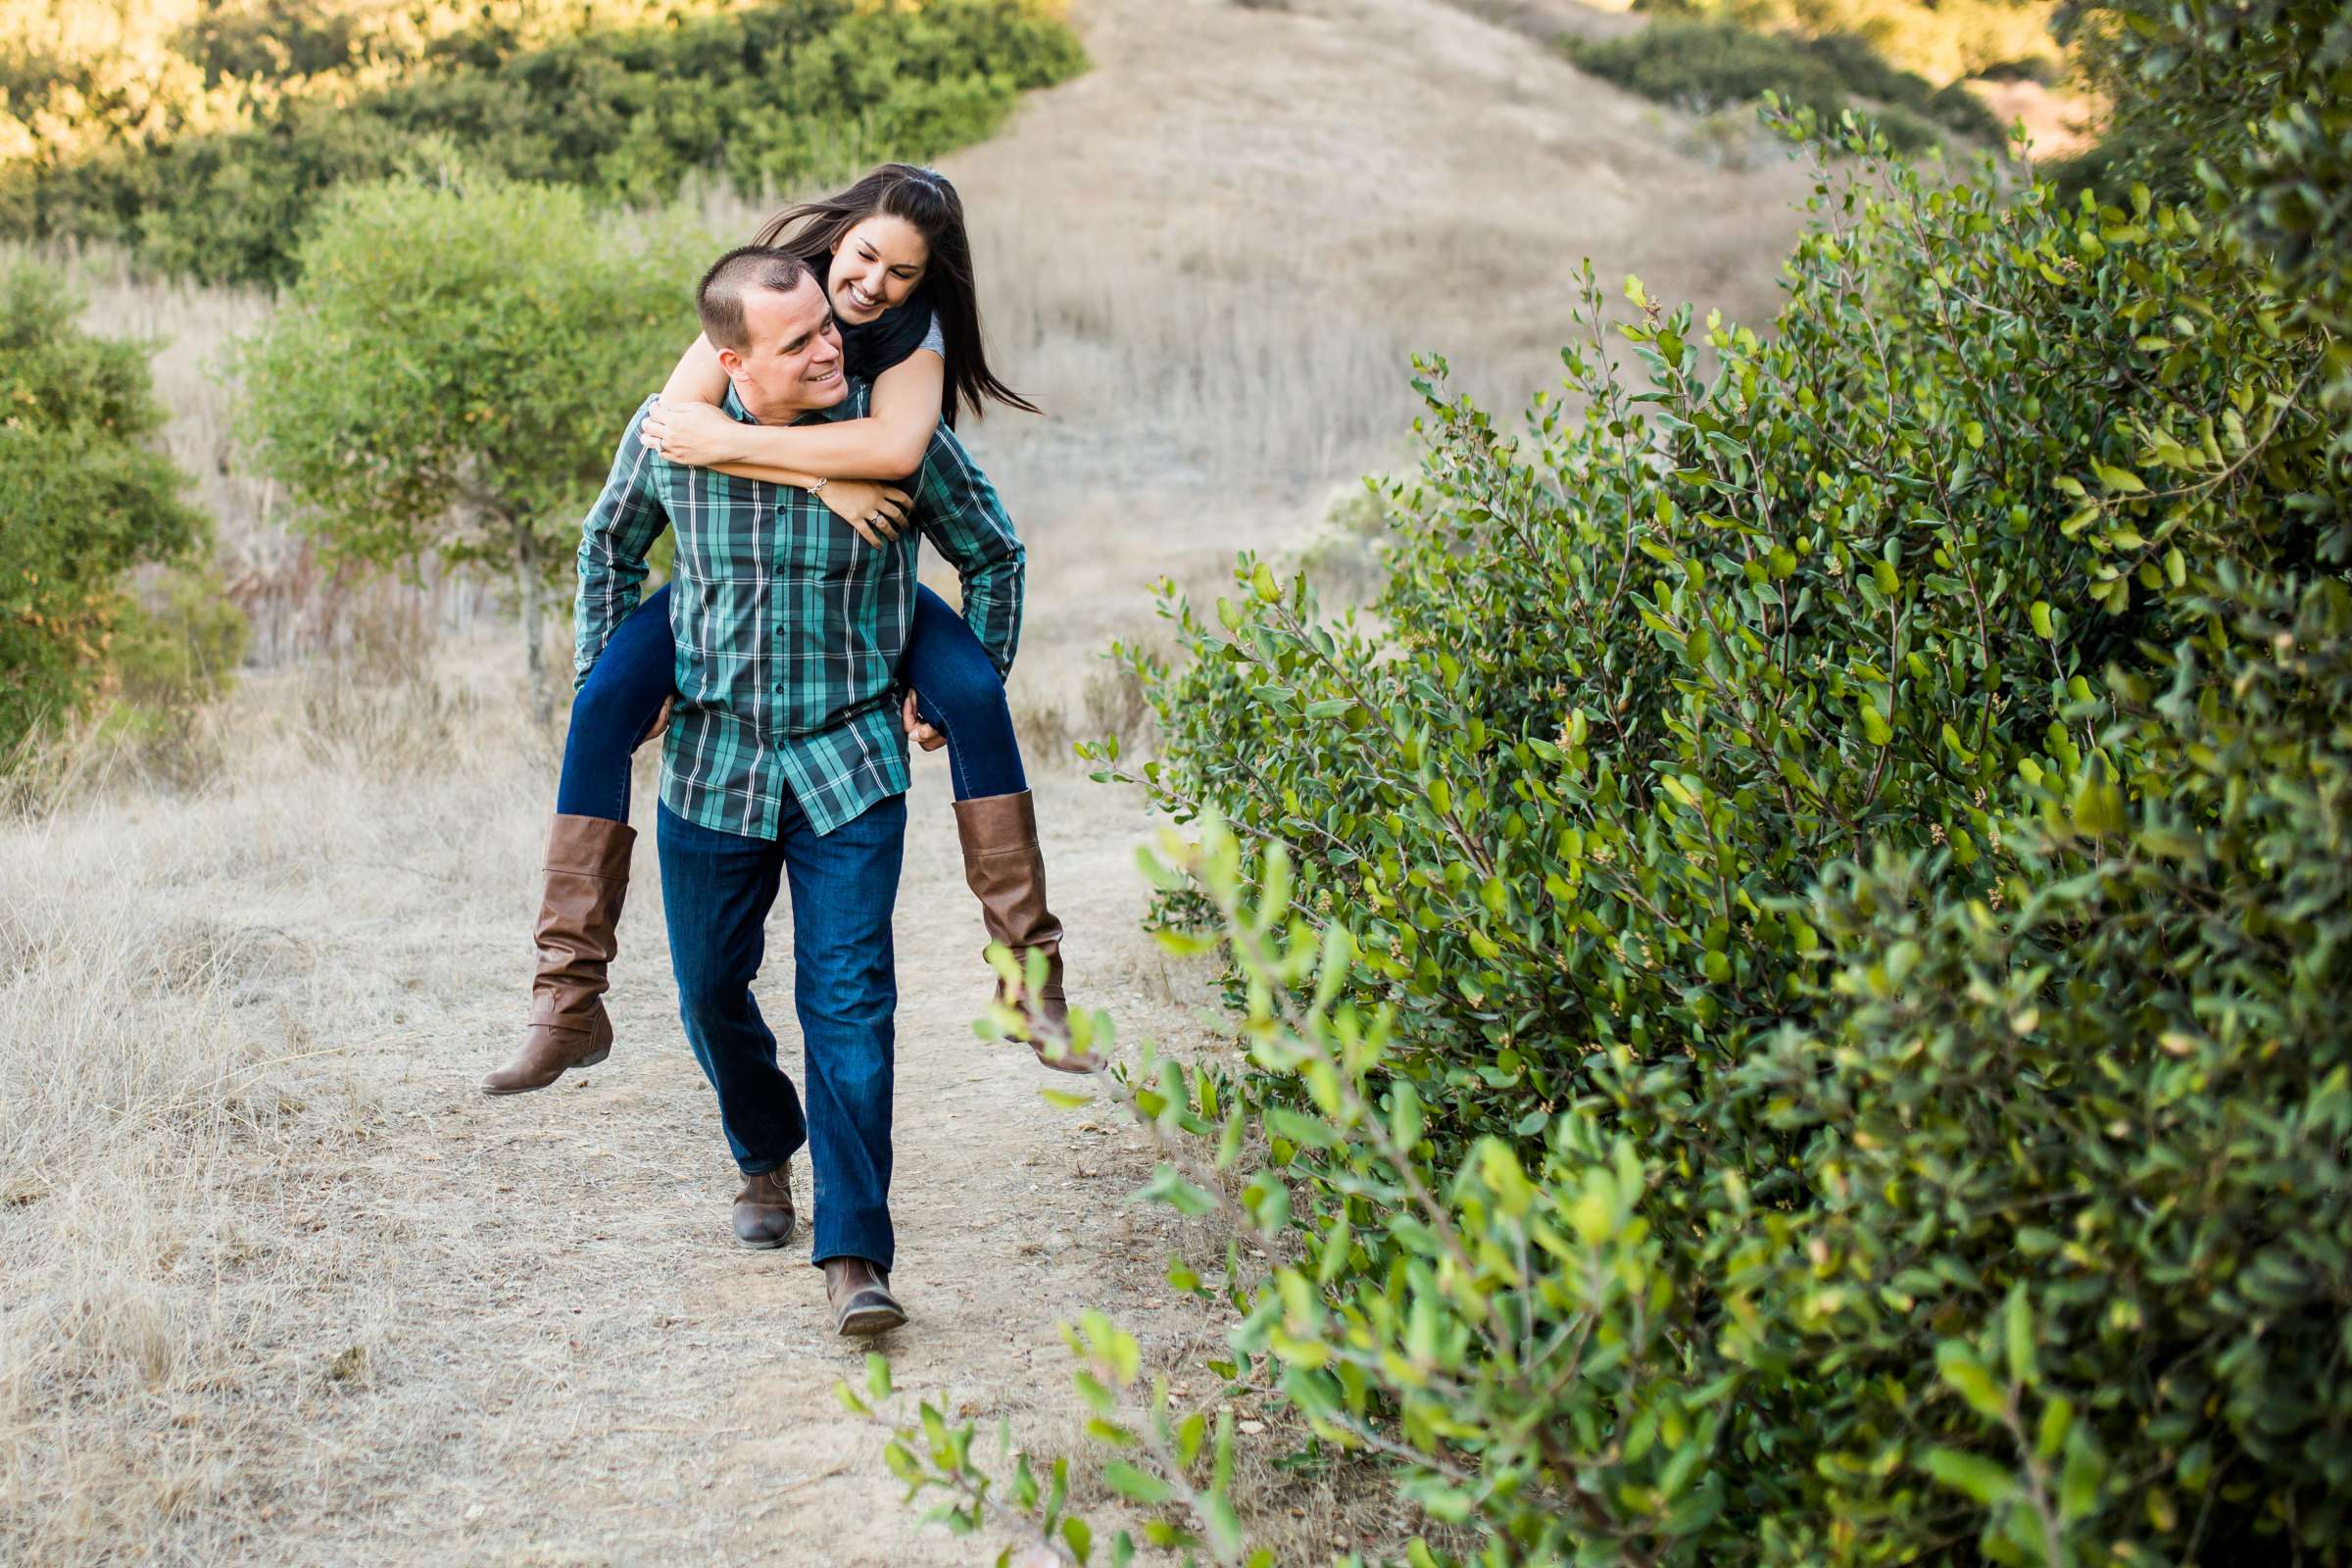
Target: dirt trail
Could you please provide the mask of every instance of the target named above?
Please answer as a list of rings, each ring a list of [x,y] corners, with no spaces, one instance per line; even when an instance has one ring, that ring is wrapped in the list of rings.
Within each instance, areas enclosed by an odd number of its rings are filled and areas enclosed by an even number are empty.
[[[141,919],[204,946],[209,974],[234,971],[218,1018],[255,1057],[303,1057],[312,1103],[253,1107],[258,1152],[206,1177],[217,1212],[159,1245],[160,1293],[208,1268],[229,1349],[75,1451],[93,1495],[148,1496],[116,1475],[151,1466],[157,1518],[86,1524],[89,1560],[127,1541],[172,1561],[909,1565],[983,1557],[900,1504],[875,1431],[841,1412],[830,1387],[862,1361],[829,1334],[805,1238],[782,1254],[737,1250],[725,1231],[734,1172],[673,1010],[650,833],[641,844],[612,1005],[620,1042],[610,1064],[519,1100],[486,1101],[472,1087],[516,1030],[548,760],[461,754],[449,767],[393,777],[359,758],[283,783],[249,776],[189,801],[105,808],[24,847],[49,858],[24,894],[108,907],[130,886]],[[1146,620],[1150,577],[1211,578],[1238,545],[1282,548],[1308,535],[1332,488],[1392,452],[1412,412],[1398,364],[1403,348],[1446,349],[1514,399],[1557,362],[1578,256],[1751,313],[1768,300],[1790,177],[1711,170],[1675,154],[1661,113],[1582,77],[1523,36],[1436,0],[1304,0],[1279,11],[1207,0],[1081,0],[1092,72],[1024,105],[1004,136],[950,161],[999,273],[1028,268],[1025,304],[990,302],[1005,370],[1057,413],[1050,423],[991,420],[978,445],[1034,546],[1023,689],[1069,709],[1103,641]],[[902,1385],[1013,1425],[1037,1448],[1066,1447],[1078,1424],[1055,1322],[1106,1306],[1165,1359],[1215,1328],[1159,1283],[1167,1221],[1116,1202],[1146,1162],[1126,1139],[1037,1098],[1052,1074],[969,1030],[987,990],[939,759],[919,764],[898,923],[897,1279],[913,1320],[888,1343]],[[1047,765],[1036,769],[1056,906],[1070,929],[1073,994],[1114,1009],[1127,1032],[1207,1044],[1135,921],[1144,898],[1131,850],[1150,831],[1134,800]],[[83,1212],[104,1195],[61,1190],[0,1210],[0,1248]],[[788,915],[779,908],[760,994],[796,1071]],[[1276,440],[1235,444],[1234,405],[1281,425]]]
[[[806,1237],[774,1254],[734,1248],[724,1229],[733,1183],[709,1092],[680,1040],[667,980],[651,844],[642,840],[613,1008],[620,1044],[610,1063],[528,1098],[488,1102],[471,1085],[510,1021],[514,907],[470,907],[453,922],[433,878],[419,879],[413,906],[379,910],[378,927],[427,929],[477,963],[434,978],[486,1002],[405,1058],[377,1058],[378,1127],[335,1191],[316,1195],[321,1228],[371,1258],[404,1303],[369,1349],[368,1378],[405,1404],[406,1451],[321,1456],[379,1482],[416,1477],[414,1496],[374,1488],[368,1511],[331,1520],[293,1556],[338,1559],[405,1541],[420,1559],[458,1548],[467,1560],[876,1564],[970,1561],[970,1551],[900,1505],[873,1429],[841,1411],[832,1385],[863,1374],[862,1350],[831,1336]],[[1046,1076],[1024,1051],[975,1041],[969,1022],[986,998],[977,918],[961,881],[943,777],[935,766],[917,784],[897,935],[902,981],[894,1210],[903,1257],[895,1280],[914,1322],[886,1342],[903,1383],[968,1412],[1031,1414],[1056,1403],[1069,1365],[1054,1325],[1085,1305],[1105,1305],[1147,1333],[1168,1295],[1118,1243],[1102,1139],[1036,1096]],[[1133,925],[1133,866],[1124,839],[1066,778],[1045,789],[1049,842],[1065,920],[1090,936]],[[789,920],[780,908],[761,992],[796,1072],[799,1043],[790,1023]],[[1133,990],[1141,979],[1091,940],[1085,975],[1096,989]],[[796,1161],[795,1188],[808,1214],[808,1168]]]

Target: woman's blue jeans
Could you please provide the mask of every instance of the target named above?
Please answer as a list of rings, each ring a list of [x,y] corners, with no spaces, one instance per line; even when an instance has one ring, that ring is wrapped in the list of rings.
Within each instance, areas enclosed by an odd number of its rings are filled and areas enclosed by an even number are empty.
[[[628,821],[631,758],[659,717],[661,707],[674,692],[674,646],[668,615],[667,584],[621,621],[573,701],[556,806],[557,813]],[[920,716],[946,735],[955,796],[962,801],[1020,792],[1028,788],[1004,684],[981,643],[958,613],[928,587],[918,587],[910,632],[900,667],[901,682],[916,692]]]

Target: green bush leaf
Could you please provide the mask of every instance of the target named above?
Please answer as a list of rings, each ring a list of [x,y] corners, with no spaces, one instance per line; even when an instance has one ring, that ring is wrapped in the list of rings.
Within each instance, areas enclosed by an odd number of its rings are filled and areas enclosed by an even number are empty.
[[[1922,1456],[1922,1465],[1936,1480],[1945,1486],[1964,1493],[1979,1502],[1990,1506],[2008,1500],[2017,1491],[2016,1477],[2005,1467],[1977,1455],[1944,1447],[1934,1447]]]
[[[1121,1496],[1148,1506],[1164,1504],[1176,1495],[1175,1489],[1167,1483],[1123,1461],[1111,1461],[1103,1466],[1102,1477],[1105,1484]]]

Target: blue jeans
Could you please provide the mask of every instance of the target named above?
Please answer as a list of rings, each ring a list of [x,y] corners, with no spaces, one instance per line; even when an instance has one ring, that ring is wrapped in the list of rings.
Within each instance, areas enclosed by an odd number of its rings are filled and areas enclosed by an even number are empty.
[[[572,704],[556,811],[626,822],[630,809],[630,758],[657,720],[662,704],[674,693],[674,645],[668,618],[669,587],[664,585],[619,624]],[[957,612],[930,589],[918,586],[914,613],[899,671],[901,682],[917,694],[919,713],[947,736],[955,796],[958,801],[1020,792],[1028,788],[1004,684],[980,642]]]
[[[852,1255],[891,1268],[895,1244],[887,1203],[891,1173],[896,989],[892,919],[902,864],[906,812],[905,796],[891,796],[829,834],[817,835],[796,804],[787,802],[776,842],[698,827],[662,806],[658,810],[659,858],[668,935],[686,1036],[717,1098],[725,1136],[746,1176],[773,1170],[807,1144],[815,1187],[812,1261]],[[777,1044],[751,992],[764,954],[764,924],[777,897],[780,878],[788,879],[791,897],[796,1006],[804,1044],[807,1107],[777,1061]]]

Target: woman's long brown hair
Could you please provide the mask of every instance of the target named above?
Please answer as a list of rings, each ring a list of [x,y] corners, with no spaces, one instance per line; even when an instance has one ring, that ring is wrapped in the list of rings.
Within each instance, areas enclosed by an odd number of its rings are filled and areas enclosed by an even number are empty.
[[[828,279],[832,256],[852,228],[868,218],[886,215],[904,220],[924,236],[930,256],[920,292],[928,295],[945,342],[947,372],[942,401],[942,417],[953,426],[959,402],[979,417],[988,399],[1034,414],[1041,411],[999,379],[986,364],[969,243],[961,201],[949,179],[932,170],[895,163],[882,165],[838,194],[793,207],[768,221],[756,238],[757,245],[782,247],[808,263],[821,279]]]

